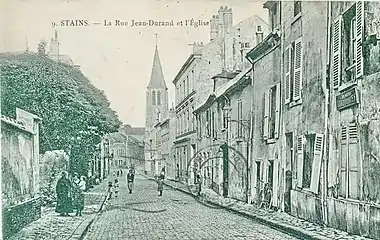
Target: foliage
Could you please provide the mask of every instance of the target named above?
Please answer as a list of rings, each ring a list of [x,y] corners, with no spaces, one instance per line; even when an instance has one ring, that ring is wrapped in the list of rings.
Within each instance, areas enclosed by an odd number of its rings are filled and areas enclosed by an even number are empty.
[[[95,88],[85,76],[76,68],[52,61],[48,57],[32,53],[13,54],[4,53],[0,55],[1,91],[1,113],[14,118],[17,107],[33,113],[42,118],[40,144],[40,151],[44,152],[48,150],[63,149],[71,151],[71,164],[70,169],[77,171],[82,174],[86,174],[87,164],[102,136],[107,133],[116,131],[121,123],[116,114],[109,106],[110,104],[103,91]],[[89,132],[89,128],[96,129]]]

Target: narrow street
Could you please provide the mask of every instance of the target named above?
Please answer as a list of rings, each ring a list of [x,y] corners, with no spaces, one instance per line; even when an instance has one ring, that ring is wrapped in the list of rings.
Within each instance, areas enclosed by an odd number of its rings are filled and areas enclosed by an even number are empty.
[[[297,239],[284,233],[222,209],[211,208],[203,205],[190,196],[178,191],[173,190],[166,187],[162,197],[158,196],[156,183],[137,174],[135,181],[135,188],[133,193],[129,195],[124,177],[120,182],[120,192],[118,198],[112,198],[107,204],[103,211],[94,222],[90,228],[85,238],[86,240],[107,239],[134,239],[138,240],[149,239],[208,239],[265,239],[278,240]]]

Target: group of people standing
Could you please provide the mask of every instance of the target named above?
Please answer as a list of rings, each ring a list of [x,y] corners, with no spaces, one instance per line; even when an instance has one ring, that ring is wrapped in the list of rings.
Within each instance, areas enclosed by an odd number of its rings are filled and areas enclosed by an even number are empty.
[[[109,194],[108,195],[108,199],[111,199],[113,194],[114,195],[116,199],[118,197],[119,189],[119,182],[118,178],[123,176],[123,174],[122,170],[118,170],[116,173],[116,176],[114,175],[115,178],[113,183],[112,181],[108,182],[108,190]],[[134,184],[134,178],[135,176],[134,169],[130,169],[126,177],[126,181],[128,186],[129,193],[131,194],[133,190]]]
[[[79,176],[76,172],[70,180],[68,172],[63,171],[61,177],[58,181],[56,187],[56,193],[57,199],[56,212],[63,216],[69,216],[69,213],[73,213],[76,209],[76,216],[81,216],[84,208],[84,192],[86,189],[86,178],[83,176],[79,177]]]

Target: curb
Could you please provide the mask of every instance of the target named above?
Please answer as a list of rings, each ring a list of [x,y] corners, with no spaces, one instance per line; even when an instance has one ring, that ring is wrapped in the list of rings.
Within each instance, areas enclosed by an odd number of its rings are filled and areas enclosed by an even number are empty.
[[[267,219],[263,217],[253,214],[248,213],[243,211],[241,211],[228,207],[222,205],[205,199],[204,201],[209,204],[215,206],[219,207],[223,209],[234,213],[257,221],[263,224],[291,235],[302,239],[323,240],[329,240],[332,238],[329,238],[315,234],[303,229],[287,224],[278,222],[278,221]],[[178,190],[186,194],[193,196],[193,194],[184,189],[176,187],[164,182],[164,186],[165,185],[173,189]],[[150,180],[154,181],[156,180],[152,178],[144,175],[141,175]]]
[[[106,202],[108,198],[109,193],[107,191],[107,194],[105,196],[104,200],[103,200],[99,209],[95,214],[95,215],[89,222],[86,226],[85,228],[80,235],[79,240],[83,240],[89,229],[95,220],[98,216],[99,214],[103,209]]]

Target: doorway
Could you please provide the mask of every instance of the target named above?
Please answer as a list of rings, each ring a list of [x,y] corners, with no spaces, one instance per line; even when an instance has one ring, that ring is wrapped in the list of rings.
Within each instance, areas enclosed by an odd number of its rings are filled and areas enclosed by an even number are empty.
[[[288,213],[290,213],[291,209],[291,199],[292,179],[292,172],[294,168],[294,162],[293,137],[293,133],[287,133],[285,134],[286,138],[286,162],[285,177],[284,204],[284,211]]]

